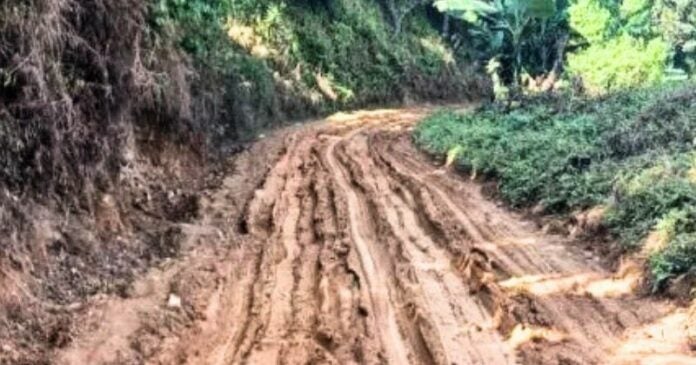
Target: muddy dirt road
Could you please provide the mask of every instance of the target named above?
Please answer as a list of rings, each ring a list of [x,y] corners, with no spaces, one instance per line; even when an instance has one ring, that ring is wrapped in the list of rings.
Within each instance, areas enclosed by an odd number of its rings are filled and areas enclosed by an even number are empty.
[[[59,364],[123,363],[228,365],[235,364],[694,364],[686,341],[687,312],[664,302],[630,294],[636,274],[628,269],[617,276],[603,268],[598,259],[559,236],[544,235],[536,225],[484,198],[479,185],[433,164],[410,144],[409,129],[427,110],[410,110],[365,112],[332,117],[328,121],[281,131],[264,139],[240,157],[222,186],[205,197],[200,224],[188,226],[187,255],[158,269],[138,282],[127,298],[104,299],[85,314],[83,335],[56,357]]]

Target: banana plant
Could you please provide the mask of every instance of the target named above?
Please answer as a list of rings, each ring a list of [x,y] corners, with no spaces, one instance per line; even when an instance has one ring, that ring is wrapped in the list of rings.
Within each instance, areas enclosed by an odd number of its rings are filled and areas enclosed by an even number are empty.
[[[456,17],[473,26],[472,35],[487,38],[491,50],[499,55],[504,52],[506,48],[510,50],[513,86],[519,87],[521,79],[523,45],[527,39],[540,35],[534,32],[542,33],[546,31],[546,21],[556,17],[558,12],[555,0],[437,0],[433,3],[438,10]]]

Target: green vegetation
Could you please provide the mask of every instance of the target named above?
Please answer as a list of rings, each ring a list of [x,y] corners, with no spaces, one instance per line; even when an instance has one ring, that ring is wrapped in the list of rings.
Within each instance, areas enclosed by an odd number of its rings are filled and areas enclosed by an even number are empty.
[[[382,3],[359,0],[309,1],[290,2],[281,0],[256,1],[242,0],[159,0],[152,4],[151,20],[154,37],[172,40],[193,58],[204,78],[226,92],[234,109],[245,109],[245,113],[228,112],[235,115],[237,134],[245,135],[265,125],[275,118],[296,118],[327,111],[375,103],[385,103],[411,99],[454,98],[472,92],[477,95],[479,87],[468,82],[474,79],[465,62],[460,63],[435,26],[438,21],[427,17],[425,2],[386,1]],[[392,22],[387,21],[390,9],[396,13]]]
[[[624,89],[630,87],[659,83],[665,76],[666,63],[669,49],[665,42],[657,38],[646,42],[639,40],[627,35],[623,35],[604,42],[592,45],[581,52],[568,55],[568,69],[572,75],[580,75],[588,90],[593,93]]]
[[[512,84],[515,89],[521,85],[524,76],[536,76],[550,72],[557,72],[562,58],[568,32],[565,12],[557,7],[554,0],[498,0],[489,2],[474,0],[437,0],[434,5],[440,10],[461,19],[465,25],[464,36],[469,42],[469,57],[489,63],[489,71],[505,83]]]
[[[461,33],[471,58],[484,63],[493,63],[488,69],[495,81],[512,86],[513,94],[524,93],[523,85],[532,90],[558,88],[569,83],[558,83],[562,72],[566,81],[580,81],[587,92],[598,94],[621,90],[628,87],[650,86],[666,80],[686,80],[694,74],[696,62],[696,3],[689,0],[444,0],[436,0],[437,9],[463,20]]]
[[[541,204],[548,213],[565,213],[598,205],[608,205],[605,224],[628,249],[639,248],[648,236],[658,241],[652,253],[651,266],[658,285],[673,276],[696,268],[696,93],[696,84],[688,83],[615,93],[598,98],[538,97],[523,101],[521,106],[508,111],[492,105],[470,114],[437,113],[419,125],[414,135],[415,141],[427,151],[450,158],[455,155],[456,164],[465,169],[498,179],[501,196],[515,206],[524,207]]]
[[[598,93],[637,86],[654,84],[666,78],[668,69],[673,62],[670,57],[679,45],[669,43],[659,32],[659,23],[653,19],[657,8],[653,9],[652,2],[641,0],[611,1],[586,0],[578,0],[571,5],[568,10],[571,27],[580,34],[586,46],[568,55],[568,69],[571,75],[581,77],[591,92]]]

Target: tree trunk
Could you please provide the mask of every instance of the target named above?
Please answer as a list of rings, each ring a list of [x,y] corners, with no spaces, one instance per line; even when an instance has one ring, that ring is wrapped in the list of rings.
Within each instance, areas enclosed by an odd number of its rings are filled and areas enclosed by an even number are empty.
[[[400,6],[396,5],[395,0],[385,0],[384,6],[387,10],[392,20],[393,32],[393,37],[397,37],[401,32],[404,19],[413,11],[419,6],[430,2],[432,0],[411,0]]]
[[[565,48],[569,38],[569,35],[566,33],[560,37],[556,43],[556,47],[555,52],[556,53],[553,67],[549,74],[543,82],[541,86],[541,91],[549,91],[553,89],[556,82],[562,73],[564,68],[564,58]]]
[[[443,38],[447,38],[449,37],[450,27],[450,16],[449,14],[445,14],[444,17],[441,34]]]

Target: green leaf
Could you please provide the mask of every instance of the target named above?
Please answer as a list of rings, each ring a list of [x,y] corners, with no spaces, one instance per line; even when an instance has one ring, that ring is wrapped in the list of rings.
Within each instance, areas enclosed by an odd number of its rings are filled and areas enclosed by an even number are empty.
[[[556,7],[555,0],[525,0],[528,2],[527,7],[528,14],[533,17],[540,19],[547,19],[553,17],[556,11]]]
[[[442,12],[469,12],[469,11],[482,14],[490,14],[498,12],[498,9],[492,5],[486,2],[478,0],[436,0],[434,4],[437,9]]]
[[[685,53],[690,53],[696,51],[696,40],[690,40],[683,44],[682,49]]]

